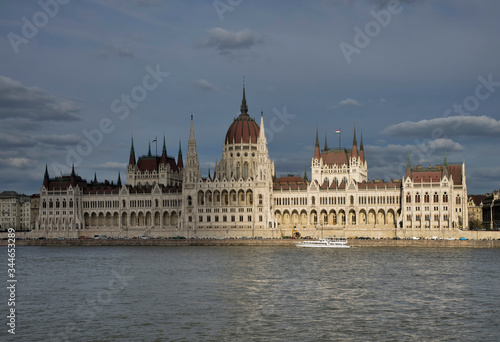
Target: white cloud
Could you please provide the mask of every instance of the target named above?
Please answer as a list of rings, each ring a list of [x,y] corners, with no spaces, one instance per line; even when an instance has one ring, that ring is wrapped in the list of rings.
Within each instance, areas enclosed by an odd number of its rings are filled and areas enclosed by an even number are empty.
[[[500,121],[486,116],[452,116],[445,118],[438,118],[427,120],[423,120],[416,122],[408,121],[392,125],[384,129],[382,133],[393,136],[414,137],[421,136],[425,137],[448,136],[459,136],[463,135],[470,136],[481,136],[479,137],[489,136],[498,138],[500,135]]]
[[[217,27],[208,30],[208,37],[204,39],[196,44],[197,47],[205,47],[214,48],[222,53],[229,53],[230,50],[247,49],[263,42],[263,40],[256,37],[254,33],[249,29],[241,30],[243,31],[233,32]]]
[[[344,100],[340,101],[337,105],[331,106],[332,109],[341,107],[342,106],[358,106],[362,105],[356,100],[351,98],[347,98]]]
[[[215,86],[206,80],[204,79],[198,79],[200,80],[196,80],[191,84],[197,88],[204,90],[209,90],[216,91],[220,90]]]

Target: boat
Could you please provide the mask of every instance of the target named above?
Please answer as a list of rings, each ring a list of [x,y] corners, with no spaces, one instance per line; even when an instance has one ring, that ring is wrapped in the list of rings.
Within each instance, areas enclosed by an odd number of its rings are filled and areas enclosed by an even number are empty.
[[[294,244],[298,247],[315,247],[338,248],[348,248],[352,247],[347,244],[347,238],[343,237],[326,237],[328,238],[324,238],[317,240],[306,240],[296,244]]]

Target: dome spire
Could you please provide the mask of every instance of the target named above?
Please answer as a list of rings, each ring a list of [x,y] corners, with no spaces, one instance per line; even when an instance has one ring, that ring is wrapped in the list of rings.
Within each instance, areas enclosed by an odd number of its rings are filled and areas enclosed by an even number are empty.
[[[242,103],[240,109],[242,115],[248,115],[248,107],[246,102],[245,91],[245,86],[244,77],[243,80],[243,90]]]

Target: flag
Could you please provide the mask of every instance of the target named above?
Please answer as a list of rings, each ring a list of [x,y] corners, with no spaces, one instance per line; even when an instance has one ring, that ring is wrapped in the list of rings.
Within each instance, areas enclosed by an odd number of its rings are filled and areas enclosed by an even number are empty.
[[[340,129],[338,130],[337,131],[336,129],[335,134],[340,134],[341,133]]]
[[[156,138],[151,142],[156,142],[157,140],[157,138]]]

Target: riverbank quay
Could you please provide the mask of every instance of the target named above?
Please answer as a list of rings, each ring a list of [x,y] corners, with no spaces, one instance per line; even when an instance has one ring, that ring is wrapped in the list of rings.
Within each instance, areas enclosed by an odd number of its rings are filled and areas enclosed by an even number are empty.
[[[65,247],[72,246],[273,246],[278,247],[291,246],[303,240],[299,239],[37,239],[35,240],[16,240],[16,246],[61,246]],[[407,239],[403,240],[381,239],[348,239],[348,244],[353,247],[411,247],[434,248],[456,248],[460,247],[471,248],[500,248],[500,240],[419,240]],[[0,240],[0,246],[7,246],[7,240]]]

